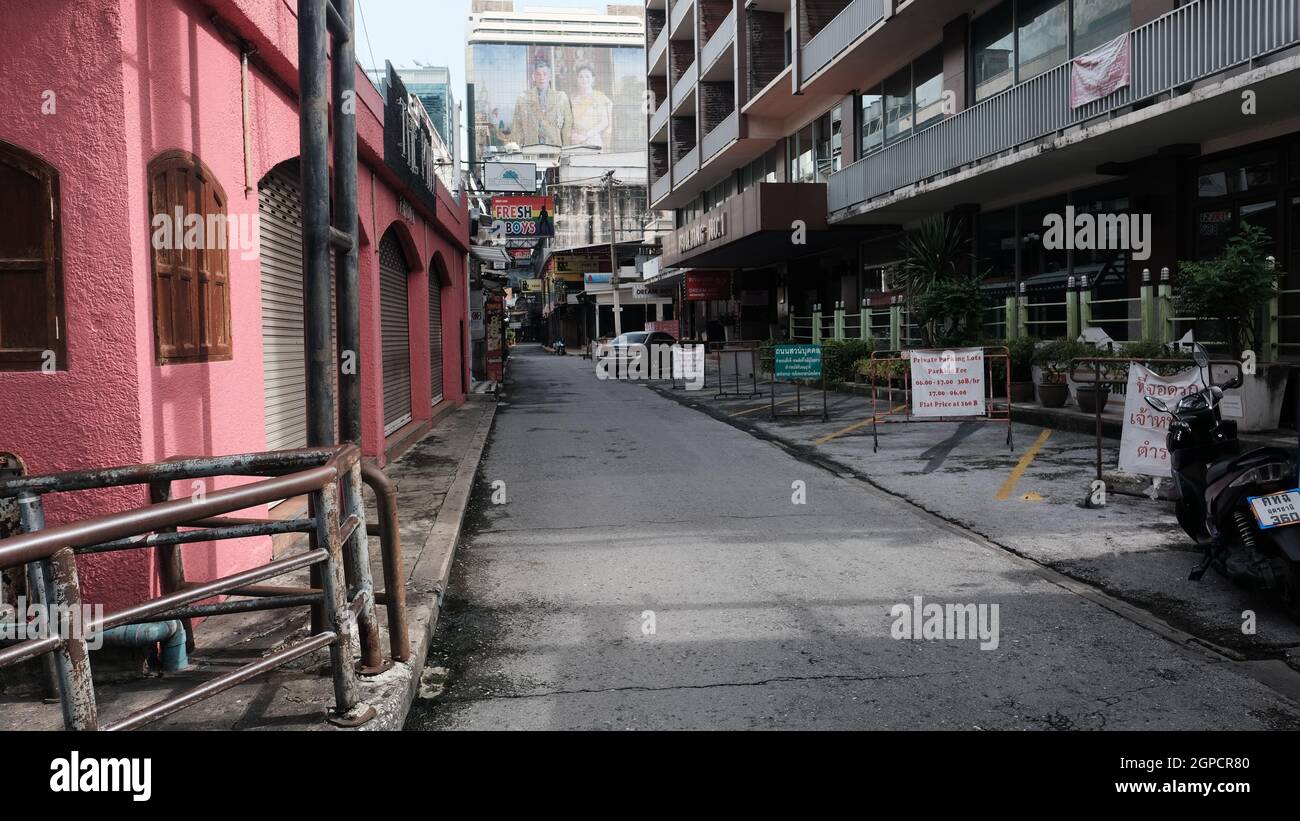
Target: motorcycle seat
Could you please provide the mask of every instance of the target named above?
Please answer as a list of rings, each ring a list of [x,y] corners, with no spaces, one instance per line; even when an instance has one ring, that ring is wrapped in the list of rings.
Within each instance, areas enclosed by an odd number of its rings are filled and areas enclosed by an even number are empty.
[[[1292,458],[1292,452],[1278,447],[1263,447],[1252,450],[1233,459],[1216,462],[1209,467],[1207,474],[1207,485],[1212,485],[1229,475],[1247,470],[1260,465],[1278,461],[1287,462]]]

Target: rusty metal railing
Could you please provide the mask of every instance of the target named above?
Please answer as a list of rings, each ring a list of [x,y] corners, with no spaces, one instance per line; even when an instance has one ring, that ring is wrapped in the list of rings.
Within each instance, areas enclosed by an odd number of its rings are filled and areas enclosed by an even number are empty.
[[[82,604],[75,555],[148,548],[157,550],[163,595],[92,620],[78,635],[50,635],[24,640],[0,651],[0,667],[40,656],[54,659],[46,668],[56,685],[67,729],[131,729],[159,719],[323,647],[329,647],[336,706],[329,721],[342,726],[356,726],[374,718],[375,710],[361,702],[356,677],[387,670],[380,643],[361,483],[366,480],[378,496],[393,658],[409,659],[394,485],[363,464],[356,445],[182,459],[159,463],[41,475],[0,477],[0,498],[17,498],[24,533],[0,541],[0,570],[27,565],[31,598],[63,612],[80,612]],[[304,605],[313,608],[311,637],[107,725],[100,724],[86,642],[114,627],[151,621],[186,620],[187,642],[194,642],[188,619]],[[185,543],[208,542],[285,533],[307,533],[307,551],[201,584],[186,582],[178,548]],[[46,528],[42,495],[128,485],[149,485],[151,505]],[[172,482],[219,476],[257,476],[270,478],[185,498],[169,498]],[[230,517],[231,513],[302,495],[308,496],[308,515],[282,520]],[[305,568],[314,568],[319,587],[272,587],[260,583]],[[232,597],[216,603],[197,604],[220,594]]]

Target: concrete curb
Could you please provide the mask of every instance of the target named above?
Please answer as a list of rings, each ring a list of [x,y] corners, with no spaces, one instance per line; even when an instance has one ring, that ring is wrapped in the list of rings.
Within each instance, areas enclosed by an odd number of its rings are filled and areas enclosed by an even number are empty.
[[[378,717],[360,729],[375,731],[401,731],[418,691],[421,673],[438,619],[474,482],[496,413],[496,405],[493,401],[474,434],[469,447],[462,458],[433,525],[420,546],[407,581],[409,633],[412,647],[412,658],[367,682],[383,688],[381,692],[368,693],[368,701],[377,709]]]

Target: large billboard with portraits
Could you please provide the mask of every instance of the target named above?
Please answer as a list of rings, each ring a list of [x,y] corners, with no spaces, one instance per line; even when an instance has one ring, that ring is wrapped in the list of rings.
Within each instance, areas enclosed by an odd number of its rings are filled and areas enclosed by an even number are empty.
[[[479,162],[532,145],[587,146],[601,153],[644,150],[646,141],[646,116],[643,105],[645,82],[644,58],[642,49],[601,46],[567,46],[475,43],[471,46],[474,98],[476,155]]]

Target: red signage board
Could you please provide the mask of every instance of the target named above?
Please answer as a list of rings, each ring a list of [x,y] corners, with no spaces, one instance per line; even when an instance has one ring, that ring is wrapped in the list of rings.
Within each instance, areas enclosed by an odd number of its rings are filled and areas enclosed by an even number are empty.
[[[688,301],[726,300],[731,298],[731,276],[729,271],[689,271],[686,275],[686,292]]]

